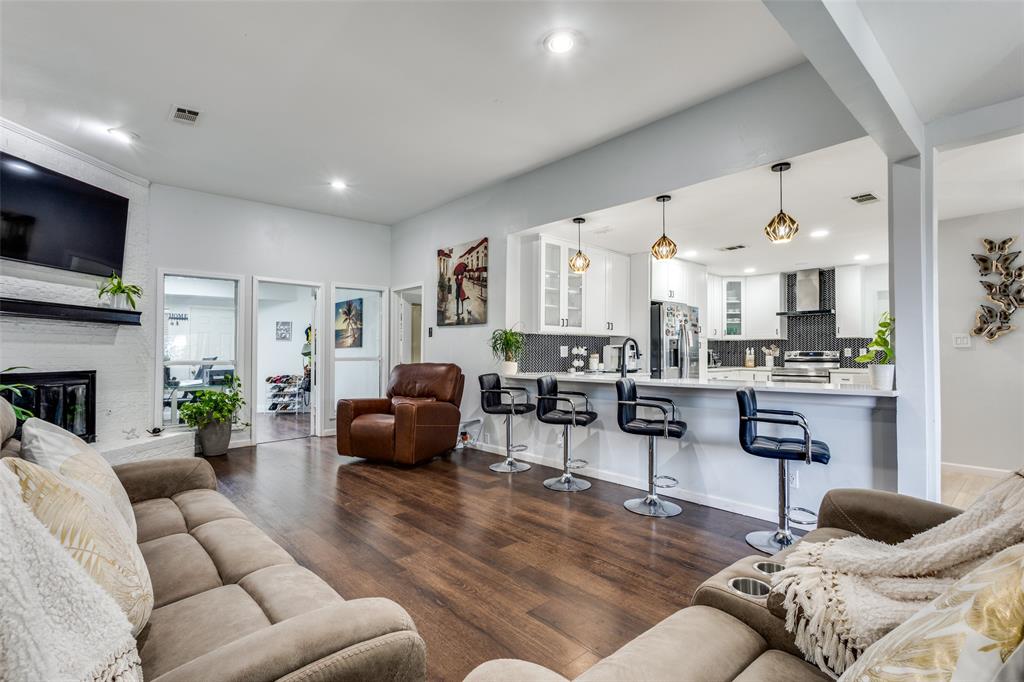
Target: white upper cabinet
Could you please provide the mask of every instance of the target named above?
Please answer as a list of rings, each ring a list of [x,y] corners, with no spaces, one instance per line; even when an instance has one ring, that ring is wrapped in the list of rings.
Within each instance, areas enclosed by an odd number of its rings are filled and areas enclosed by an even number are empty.
[[[776,314],[786,309],[784,279],[779,273],[771,274],[747,277],[745,287],[744,319],[745,327],[743,337],[751,339],[786,339],[785,318]]]
[[[873,337],[880,315],[889,308],[888,264],[869,266],[841,266],[835,268],[836,326],[836,336],[842,338]]]
[[[594,334],[604,334],[608,332],[609,321],[606,314],[607,300],[607,257],[606,252],[587,248],[583,250],[591,260],[591,264],[584,276],[584,286],[586,290],[586,332]]]
[[[630,259],[627,255],[611,252],[606,254],[606,275],[605,280],[606,302],[605,309],[609,327],[608,331],[617,336],[630,334],[630,312],[629,308],[630,294]]]
[[[702,312],[706,306],[706,266],[680,260],[675,258],[661,261],[651,258],[650,260],[651,268],[651,300],[685,304],[700,308]]]
[[[703,319],[702,325],[706,338],[712,340],[720,340],[724,338],[723,319],[723,305],[724,301],[723,280],[720,275],[707,274],[707,311],[702,311]]]
[[[571,271],[568,266],[568,260],[576,251],[577,246],[545,237],[538,240],[539,280],[538,287],[539,324],[535,325],[535,330],[543,332],[583,332],[585,324],[584,276]]]
[[[745,282],[744,278],[722,278],[723,296],[723,339],[743,339],[745,334],[744,311],[745,296],[744,292]]]

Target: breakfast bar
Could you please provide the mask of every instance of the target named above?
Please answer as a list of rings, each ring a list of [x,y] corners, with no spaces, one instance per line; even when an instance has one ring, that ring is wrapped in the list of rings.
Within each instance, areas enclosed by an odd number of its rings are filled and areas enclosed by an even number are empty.
[[[693,379],[656,379],[642,373],[631,374],[641,394],[671,399],[688,428],[683,439],[663,439],[659,446],[660,472],[678,479],[678,485],[661,491],[661,496],[693,502],[769,520],[777,518],[776,462],[744,454],[738,442],[739,423],[736,390],[746,385],[755,388],[762,408],[792,410],[805,414],[814,439],[828,441],[833,455],[827,466],[793,464],[791,475],[793,505],[816,510],[824,493],[835,487],[861,487],[893,491],[897,485],[896,436],[896,390],[879,390],[868,385],[845,383],[821,384]],[[614,385],[619,376],[613,373],[555,373],[559,386],[586,394],[599,419],[574,435],[573,454],[589,463],[575,474],[643,489],[646,485],[647,449],[644,443],[621,432],[616,421],[617,398]],[[519,458],[558,467],[561,457],[560,432],[527,417],[515,421],[514,439],[527,447]],[[504,375],[503,380],[535,393],[537,379],[552,373],[518,373]],[[799,438],[803,434],[789,427],[762,426],[764,434]],[[485,429],[484,438],[495,444],[497,434]]]

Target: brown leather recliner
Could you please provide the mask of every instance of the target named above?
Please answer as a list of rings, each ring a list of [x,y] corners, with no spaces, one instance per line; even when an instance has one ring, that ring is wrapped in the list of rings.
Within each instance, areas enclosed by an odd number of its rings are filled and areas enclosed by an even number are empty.
[[[461,413],[459,408],[464,390],[464,376],[459,365],[444,363],[399,364],[392,371],[387,387],[386,398],[372,399],[340,399],[337,404],[337,450],[339,454],[399,464],[414,464],[448,451],[455,445]]]

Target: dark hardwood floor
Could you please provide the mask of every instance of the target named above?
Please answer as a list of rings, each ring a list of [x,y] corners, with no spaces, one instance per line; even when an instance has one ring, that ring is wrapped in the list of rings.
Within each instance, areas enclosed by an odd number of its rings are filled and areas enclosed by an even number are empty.
[[[281,414],[270,412],[257,412],[254,417],[253,424],[254,439],[259,444],[292,439],[308,437],[311,432],[311,416],[310,412]]]
[[[538,466],[514,476],[493,474],[486,467],[499,458],[489,453],[467,449],[408,470],[337,456],[333,439],[308,438],[233,450],[223,457],[211,458],[223,492],[300,562],[325,579],[347,599],[380,595],[395,600],[411,614],[427,644],[430,678],[459,681],[478,663],[503,656],[538,662],[571,678],[687,603],[701,581],[738,558],[754,553],[743,541],[745,533],[771,524],[715,509],[684,503],[684,515],[669,519],[649,519],[626,512],[621,503],[638,491],[597,480],[589,491],[572,494],[550,492],[540,483],[555,470]]]

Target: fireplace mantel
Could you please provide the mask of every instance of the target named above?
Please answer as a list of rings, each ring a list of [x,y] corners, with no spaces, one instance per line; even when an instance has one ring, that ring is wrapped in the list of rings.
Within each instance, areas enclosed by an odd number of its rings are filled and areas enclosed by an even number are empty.
[[[104,307],[97,307],[42,301],[37,301],[0,297],[0,316],[23,317],[29,318],[137,326],[141,326],[141,311]]]

